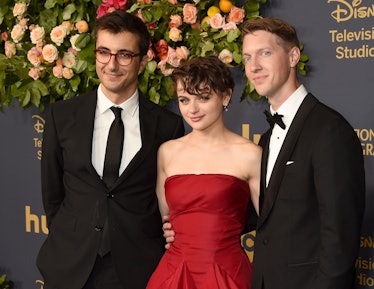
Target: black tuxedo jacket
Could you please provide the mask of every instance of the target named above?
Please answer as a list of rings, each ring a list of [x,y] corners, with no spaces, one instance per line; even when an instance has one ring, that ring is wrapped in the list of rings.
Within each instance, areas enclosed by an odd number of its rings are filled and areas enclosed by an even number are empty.
[[[97,100],[97,91],[71,99],[56,103],[50,107],[46,119],[43,141],[41,166],[42,170],[42,188],[43,202],[48,222],[49,234],[38,255],[37,264],[48,288],[71,289],[82,289],[94,265],[102,233],[101,229],[107,216],[110,230],[111,251],[118,275],[124,288],[145,289],[148,280],[164,251],[164,242],[161,218],[158,208],[155,189],[157,170],[157,151],[161,143],[184,134],[183,122],[181,117],[160,107],[139,95],[139,112],[142,146],[111,190],[107,189],[91,163],[92,143],[95,112]]]
[[[252,282],[252,289],[353,289],[355,260],[358,254],[361,225],[364,212],[365,186],[363,155],[361,145],[353,129],[341,115],[321,103],[309,93],[301,105],[290,127],[276,162],[267,188],[265,188],[265,177],[267,164],[270,130],[263,135],[260,142],[263,149],[261,180],[260,213],[257,224]]]

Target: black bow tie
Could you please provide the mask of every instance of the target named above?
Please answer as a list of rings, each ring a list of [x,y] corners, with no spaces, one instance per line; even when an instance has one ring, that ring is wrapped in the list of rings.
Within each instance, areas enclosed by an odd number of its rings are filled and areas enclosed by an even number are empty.
[[[286,129],[284,128],[286,127],[282,119],[283,115],[276,113],[274,115],[270,115],[272,114],[268,111],[266,109],[264,112],[266,116],[266,118],[268,122],[271,127],[272,128],[273,128],[275,123],[279,125],[282,129]]]

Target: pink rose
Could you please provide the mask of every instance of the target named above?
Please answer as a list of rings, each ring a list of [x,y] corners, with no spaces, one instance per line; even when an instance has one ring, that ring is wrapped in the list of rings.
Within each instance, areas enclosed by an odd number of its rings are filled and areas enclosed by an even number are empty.
[[[58,57],[58,52],[57,48],[53,45],[52,44],[48,44],[43,47],[42,54],[44,60],[50,63],[53,63]]]
[[[158,66],[158,67],[161,71],[164,76],[168,76],[172,74],[173,70],[172,68],[166,68],[167,62],[166,64],[166,60],[163,60],[159,62],[157,66]]]
[[[174,28],[172,27],[179,28],[182,24],[182,17],[180,15],[176,14],[170,16],[170,19],[168,23],[169,28]]]
[[[39,73],[39,69],[37,68],[31,68],[29,71],[28,75],[35,80],[39,79],[40,75]]]
[[[74,73],[72,69],[65,67],[63,69],[62,76],[66,79],[71,79],[74,75]]]
[[[72,47],[70,47],[69,49],[68,47],[68,52],[71,53],[76,57],[78,56],[78,51]]]
[[[221,29],[225,23],[225,20],[223,16],[219,13],[218,13],[211,17],[207,20],[212,28],[217,29]]]
[[[29,20],[28,18],[23,18],[19,21],[18,25],[19,23],[22,27],[23,25],[26,30],[27,28],[27,24]]]
[[[176,50],[170,47],[168,51],[168,54],[166,62],[170,64],[171,66],[175,67],[179,67],[181,60],[182,60],[176,52]]]
[[[137,12],[137,15],[136,16],[140,19],[141,19],[143,23],[147,23],[143,17],[142,12],[142,11],[140,8]]]
[[[58,65],[57,65],[53,67],[52,72],[53,70],[53,75],[57,78],[62,78],[63,76],[63,67]]]
[[[152,48],[149,48],[147,52],[148,61],[150,61],[154,59],[155,55],[155,53]]]
[[[245,16],[245,13],[244,9],[236,7],[237,6],[232,6],[232,7],[229,14],[227,19],[229,23],[231,21],[232,21],[238,24],[242,22]]]
[[[178,3],[178,1],[176,0],[167,0],[168,2],[169,3],[173,5],[177,5]]]
[[[127,0],[106,0],[106,3],[108,3],[116,9],[126,10]]]
[[[32,65],[36,67],[40,65],[41,64],[41,60],[40,59],[41,53],[38,47],[33,47],[28,51],[27,56],[27,58]]]
[[[237,26],[235,22],[230,21],[230,22],[227,23],[223,25],[222,29],[225,31],[229,31],[237,29]]]
[[[184,22],[188,24],[192,24],[196,23],[197,17],[197,7],[196,9],[195,5],[191,4],[187,3],[189,4],[185,4],[183,8],[183,18]]]
[[[190,52],[186,46],[179,46],[181,47],[177,47],[175,53],[176,51],[177,56],[181,59],[183,59],[187,60],[190,54]]]
[[[99,5],[99,6],[96,12],[97,18],[99,18],[104,15],[108,13],[108,10],[111,6],[107,4],[103,4]],[[105,3],[104,0],[103,2]]]
[[[103,4],[99,5],[99,6],[96,12],[97,18],[99,18],[105,14],[112,12],[116,10],[126,10],[127,8],[127,0],[102,0]]]

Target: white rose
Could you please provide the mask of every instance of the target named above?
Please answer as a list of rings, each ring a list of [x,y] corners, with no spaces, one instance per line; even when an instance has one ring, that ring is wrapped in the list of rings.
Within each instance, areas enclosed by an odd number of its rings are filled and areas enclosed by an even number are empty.
[[[41,27],[37,25],[31,30],[30,35],[31,42],[34,44],[36,44],[44,40],[45,34],[45,32],[44,27]]]
[[[14,17],[16,17],[20,18],[26,13],[27,9],[27,5],[25,3],[19,2],[17,3],[16,3],[13,9],[13,13]]]
[[[65,52],[63,58],[62,57],[62,62],[63,66],[65,66],[69,68],[72,68],[75,64],[75,55],[71,52]]]
[[[69,31],[68,31],[67,27],[63,26],[64,25],[60,25],[53,28],[50,34],[51,39],[55,44],[59,46],[63,43],[64,39],[67,35]]]
[[[182,40],[181,30],[177,29],[179,28],[172,27],[169,32],[169,37],[172,41],[177,42]]]
[[[13,28],[11,32],[11,37],[15,43],[17,43],[21,41],[25,34],[25,32],[26,28],[23,26],[19,24],[16,24]]]
[[[9,58],[13,57],[16,53],[16,46],[14,42],[10,41],[6,41],[5,44],[5,55]]]
[[[227,64],[231,63],[233,61],[233,57],[232,52],[231,52],[227,49],[223,49],[219,54],[218,58],[224,63]]]

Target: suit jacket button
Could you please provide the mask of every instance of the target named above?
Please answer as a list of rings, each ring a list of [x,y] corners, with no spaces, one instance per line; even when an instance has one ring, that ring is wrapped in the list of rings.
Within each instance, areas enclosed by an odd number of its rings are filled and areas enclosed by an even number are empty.
[[[267,239],[263,239],[262,243],[264,244],[262,245],[267,245],[268,244],[268,240]]]
[[[110,193],[107,193],[107,198],[114,198],[114,195]]]
[[[100,232],[103,230],[103,227],[99,226],[95,226],[95,231]]]

